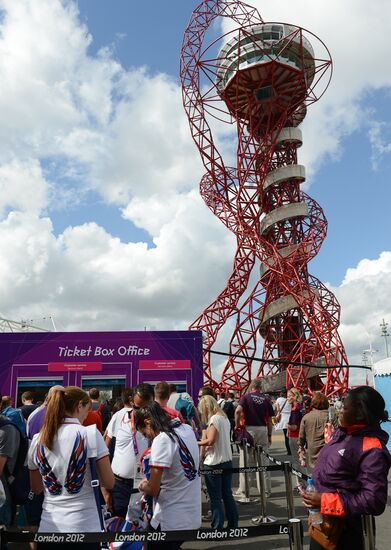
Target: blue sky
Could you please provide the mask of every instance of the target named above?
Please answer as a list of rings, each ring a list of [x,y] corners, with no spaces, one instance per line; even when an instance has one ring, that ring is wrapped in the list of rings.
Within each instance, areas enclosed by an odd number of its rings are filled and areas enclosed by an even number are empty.
[[[0,271],[3,283],[0,292],[0,313],[10,319],[41,319],[53,314],[59,329],[76,330],[185,328],[225,286],[235,249],[232,237],[203,204],[197,190],[202,171],[198,152],[191,140],[187,120],[182,107],[179,80],[179,54],[185,26],[198,2],[191,0],[153,0],[141,2],[125,0],[43,0],[39,2],[1,0],[0,71],[4,85],[0,93],[2,124],[0,131]],[[342,305],[341,331],[351,362],[361,362],[361,352],[371,343],[380,350],[375,359],[384,357],[379,325],[383,317],[391,323],[390,183],[391,153],[390,101],[391,77],[388,71],[388,44],[391,31],[391,4],[385,0],[379,0],[376,9],[362,0],[328,1],[255,0],[249,3],[257,7],[266,21],[285,21],[306,27],[322,38],[330,49],[334,64],[333,82],[318,104],[310,107],[303,128],[303,144],[298,160],[307,167],[306,192],[321,204],[329,223],[328,235],[318,255],[310,264],[310,272],[330,285]],[[232,135],[218,128],[217,139],[226,155],[234,154]],[[368,29],[376,28],[376,39],[368,46]]]
[[[179,72],[179,53],[185,27],[189,21],[192,10],[197,6],[197,2],[189,0],[172,0],[168,1],[147,0],[143,2],[130,2],[126,0],[116,0],[113,4],[106,0],[78,0],[81,20],[85,22],[94,38],[91,50],[96,52],[103,46],[114,44],[116,54],[126,68],[145,63],[152,71],[169,73],[177,76]]]

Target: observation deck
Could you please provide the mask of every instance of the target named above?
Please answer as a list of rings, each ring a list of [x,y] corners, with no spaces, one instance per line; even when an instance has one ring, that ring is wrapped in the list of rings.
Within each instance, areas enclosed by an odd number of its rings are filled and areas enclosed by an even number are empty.
[[[268,103],[268,112],[277,116],[282,111],[293,107],[298,115],[294,125],[299,125],[306,113],[303,105],[308,89],[314,80],[315,68],[314,51],[310,42],[304,35],[301,28],[289,24],[267,23],[244,28],[221,48],[218,57],[218,67],[215,83],[220,95],[233,115],[247,121],[252,117],[262,118],[263,104]]]

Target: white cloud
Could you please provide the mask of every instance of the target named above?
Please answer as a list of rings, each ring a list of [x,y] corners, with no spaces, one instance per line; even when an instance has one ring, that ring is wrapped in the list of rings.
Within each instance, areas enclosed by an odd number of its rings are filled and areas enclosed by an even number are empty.
[[[335,293],[341,305],[341,325],[339,331],[347,351],[350,363],[355,364],[362,364],[362,352],[372,346],[375,351],[373,356],[375,361],[384,358],[384,342],[381,336],[380,324],[384,318],[386,322],[391,323],[391,294],[389,290],[391,286],[391,252],[382,252],[377,259],[362,259],[355,268],[349,268],[346,273],[343,282],[339,287],[330,289]],[[353,380],[362,380],[365,375],[365,371],[355,371]]]
[[[380,254],[379,258],[375,260],[367,259],[361,260],[355,268],[349,268],[346,273],[345,277],[343,281],[343,285],[347,285],[352,282],[365,280],[369,283],[373,282],[376,276],[383,276],[386,274],[391,273],[391,252],[386,251]]]
[[[16,159],[6,164],[0,165],[0,218],[3,216],[6,209],[12,210],[14,209],[38,214],[47,206],[48,188],[48,184],[43,176],[40,165],[36,159],[29,159],[25,161],[21,161]]]
[[[76,12],[72,4],[68,3],[65,8],[60,2],[44,0],[38,2],[3,0],[0,5],[3,11],[1,26],[0,53],[0,73],[3,84],[0,96],[0,109],[2,113],[2,124],[0,130],[1,147],[1,159],[14,154],[16,147],[20,156],[24,153],[28,155],[50,153],[59,134],[65,134],[76,124],[80,123],[86,116],[77,109],[75,93],[79,85],[77,68],[79,63],[78,59],[82,58],[90,39],[86,34],[86,29],[77,23]]]
[[[180,88],[172,79],[165,75],[150,76],[144,69],[123,75],[121,83],[122,92],[127,99],[120,102],[116,105],[112,120],[107,130],[105,142],[105,154],[99,156],[91,167],[91,174],[99,190],[106,199],[124,206],[134,195],[145,198],[154,193],[162,195],[191,189],[197,185],[202,173],[199,159],[191,139],[187,121],[181,103]]]
[[[220,289],[227,276],[227,265],[233,253],[231,235],[209,215],[203,217],[206,209],[195,192],[183,197],[173,219],[167,222],[155,240],[156,248],[149,249],[145,243],[124,243],[113,237],[94,223],[68,228],[57,239],[53,234],[50,220],[25,213],[12,213],[0,223],[0,274],[2,281],[0,296],[2,312],[13,318],[33,318],[53,314],[59,325],[71,329],[95,328],[140,329],[147,325],[162,329],[176,327],[180,321],[183,328],[192,321],[193,312],[198,314]],[[205,243],[200,258],[199,254],[199,234]]]

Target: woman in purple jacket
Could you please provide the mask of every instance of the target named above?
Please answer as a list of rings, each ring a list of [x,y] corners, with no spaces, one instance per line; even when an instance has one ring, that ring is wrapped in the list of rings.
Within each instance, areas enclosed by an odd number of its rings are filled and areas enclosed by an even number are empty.
[[[345,517],[345,526],[338,544],[338,550],[352,549],[363,550],[363,537],[361,515],[379,515],[383,513],[387,502],[387,477],[391,462],[390,454],[386,446],[388,434],[380,428],[380,423],[388,420],[388,414],[385,410],[385,402],[381,395],[371,387],[363,386],[350,391],[344,401],[341,425],[336,431],[331,442],[323,447],[317,460],[313,473],[313,478],[317,493],[304,493],[303,500],[307,508],[320,508],[323,515]],[[310,550],[321,550],[321,546],[311,539]]]

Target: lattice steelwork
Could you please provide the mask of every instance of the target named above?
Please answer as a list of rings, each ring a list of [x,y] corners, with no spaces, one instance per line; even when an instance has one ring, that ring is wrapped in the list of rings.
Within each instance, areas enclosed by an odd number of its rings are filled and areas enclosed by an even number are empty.
[[[338,331],[340,307],[334,296],[318,279],[308,273],[308,262],[317,254],[326,235],[327,223],[321,207],[299,187],[305,180],[305,168],[298,163],[297,150],[302,145],[302,133],[298,127],[305,117],[308,105],[318,100],[330,82],[332,65],[328,49],[317,37],[301,28],[283,23],[264,23],[256,9],[239,1],[205,0],[194,11],[185,33],[181,56],[181,75],[184,106],[189,120],[192,136],[200,152],[206,171],[200,183],[200,192],[206,204],[236,237],[237,245],[232,272],[225,288],[189,328],[202,330],[204,335],[204,362],[206,383],[243,392],[256,372],[252,367],[260,334],[264,340],[261,365],[256,375],[264,377],[269,388],[290,387],[322,389],[327,395],[346,392],[348,384],[347,358]],[[230,344],[230,353],[244,357],[230,357],[219,383],[212,377],[210,352],[220,330],[230,317],[237,318]],[[236,136],[232,146],[236,154],[236,167],[227,167],[215,144],[210,124],[213,117],[236,126]],[[218,17],[225,17],[233,30],[208,43],[206,33]],[[246,300],[244,295],[252,269],[259,260],[261,264],[260,279]],[[290,362],[332,366],[319,377],[319,371],[307,366],[293,366]],[[270,360],[284,361],[276,364]]]

